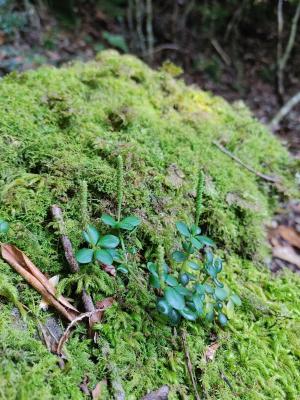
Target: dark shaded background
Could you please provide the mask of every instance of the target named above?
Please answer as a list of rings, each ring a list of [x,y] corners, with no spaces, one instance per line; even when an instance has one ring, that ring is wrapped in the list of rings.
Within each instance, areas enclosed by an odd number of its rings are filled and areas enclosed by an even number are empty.
[[[285,95],[280,97],[277,92],[278,7],[282,1],[283,18],[282,47],[286,46],[299,0],[160,0],[87,0],[0,0],[0,77],[12,71],[20,71],[37,67],[43,64],[51,64],[57,66],[75,59],[87,60],[93,58],[95,54],[107,48],[114,48],[121,52],[135,54],[157,69],[169,60],[184,70],[181,74],[188,83],[196,83],[202,88],[221,95],[230,101],[243,99],[262,122],[267,123],[277,112],[284,102],[300,90],[300,26],[298,28],[294,45],[284,73]],[[300,102],[282,121],[276,132],[296,158],[300,158]],[[283,225],[291,231],[300,233],[300,204],[296,201],[284,205],[272,228]],[[286,265],[295,270],[294,265],[274,258],[271,267],[274,272]],[[275,240],[272,232],[270,239],[271,244]],[[177,69],[169,63],[168,68]]]
[[[60,65],[72,59],[91,59],[98,52],[106,48],[113,47],[122,52],[129,52],[137,55],[155,67],[160,66],[165,60],[169,60],[183,68],[186,81],[196,83],[205,89],[221,95],[230,100],[244,99],[257,116],[264,122],[268,121],[280,107],[280,100],[276,93],[277,13],[278,2],[270,0],[167,0],[163,1],[151,0],[100,0],[96,1],[72,0],[0,0],[0,74],[33,68],[46,63]],[[296,156],[300,154],[300,108],[296,107],[283,121],[278,132]],[[285,74],[286,100],[300,89],[300,33],[298,28],[295,44]],[[283,5],[284,28],[283,33],[283,46],[287,41],[298,0],[284,0]]]

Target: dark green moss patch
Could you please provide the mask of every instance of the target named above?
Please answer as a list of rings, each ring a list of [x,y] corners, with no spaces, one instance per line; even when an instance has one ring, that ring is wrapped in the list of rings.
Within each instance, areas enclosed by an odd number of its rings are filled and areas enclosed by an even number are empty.
[[[243,105],[231,106],[223,100],[177,81],[164,71],[155,72],[133,57],[104,51],[95,62],[79,63],[60,69],[47,67],[20,75],[11,74],[0,82],[0,217],[11,222],[10,240],[24,251],[44,273],[66,276],[67,268],[49,217],[49,206],[58,202],[64,210],[68,233],[75,247],[81,244],[79,182],[82,178],[88,182],[92,217],[97,225],[103,212],[115,212],[116,204],[115,192],[116,155],[122,154],[125,166],[124,214],[135,213],[144,220],[139,235],[145,251],[156,246],[159,237],[164,237],[166,247],[174,241],[174,221],[190,219],[193,208],[195,181],[199,167],[205,171],[206,179],[202,225],[206,233],[214,239],[226,261],[225,268],[226,279],[243,300],[243,306],[226,330],[215,328],[220,346],[212,363],[206,363],[202,355],[210,341],[211,326],[189,325],[188,340],[199,386],[203,388],[207,399],[297,399],[300,391],[299,356],[299,277],[287,272],[275,278],[261,265],[266,253],[264,222],[269,218],[278,199],[278,190],[241,167],[212,144],[213,140],[220,140],[238,157],[262,173],[281,177],[286,196],[296,192],[294,176],[297,167],[283,147],[254,119]],[[0,271],[19,291],[21,301],[30,308],[26,331],[16,329],[11,316],[13,305],[4,300],[0,302],[0,399],[84,399],[79,387],[85,376],[89,376],[90,388],[107,376],[107,364],[101,352],[101,342],[109,343],[111,360],[116,364],[129,400],[138,399],[149,390],[164,384],[171,385],[171,399],[193,398],[180,342],[171,329],[158,319],[154,307],[154,297],[147,288],[145,271],[142,267],[134,273],[138,280],[130,280],[126,289],[119,277],[115,283],[122,301],[107,311],[104,322],[100,328],[100,345],[96,348],[86,338],[84,325],[78,327],[67,344],[69,360],[65,369],[60,369],[56,357],[48,352],[37,336],[37,320],[45,320],[45,314],[38,309],[40,297],[8,266],[0,260]],[[103,295],[112,289],[103,287]]]

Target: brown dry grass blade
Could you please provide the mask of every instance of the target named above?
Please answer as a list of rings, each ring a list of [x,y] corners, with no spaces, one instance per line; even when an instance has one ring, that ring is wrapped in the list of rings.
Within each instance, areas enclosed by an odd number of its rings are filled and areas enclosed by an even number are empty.
[[[207,347],[207,348],[204,355],[205,357],[206,362],[212,361],[214,360],[217,349],[221,346],[220,345],[218,342],[215,342],[213,343]]]
[[[62,296],[57,298],[55,289],[52,284],[21,250],[14,246],[9,244],[1,244],[1,254],[4,260],[10,265],[33,287],[44,297],[49,304],[50,304],[68,320],[72,321],[79,315],[79,311]]]
[[[114,277],[116,276],[116,270],[114,266],[112,265],[107,265],[101,264],[101,268],[110,275]]]
[[[90,312],[85,313],[81,314],[71,321],[71,322],[66,329],[64,333],[61,337],[58,344],[57,350],[57,354],[61,354],[63,346],[70,336],[71,330],[76,324],[86,318],[88,318],[91,325],[92,324],[93,324],[101,321],[104,311],[113,304],[114,300],[114,298],[113,297],[109,297],[100,302],[97,303],[98,308]]]

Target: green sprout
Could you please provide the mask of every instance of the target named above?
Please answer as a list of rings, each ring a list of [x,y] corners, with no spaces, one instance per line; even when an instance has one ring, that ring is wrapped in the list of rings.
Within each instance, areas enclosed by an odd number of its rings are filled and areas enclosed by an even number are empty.
[[[8,222],[4,221],[6,220],[0,219],[0,234],[4,234],[3,235],[7,234],[9,230],[9,226]]]

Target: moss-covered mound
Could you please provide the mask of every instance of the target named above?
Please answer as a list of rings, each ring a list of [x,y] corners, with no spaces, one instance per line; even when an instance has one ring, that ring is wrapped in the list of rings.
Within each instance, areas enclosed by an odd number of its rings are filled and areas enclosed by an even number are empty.
[[[116,154],[124,157],[126,185],[124,199],[124,212],[134,212],[144,220],[137,236],[143,247],[140,257],[154,249],[160,239],[169,248],[176,248],[174,222],[179,219],[189,221],[192,216],[196,175],[200,166],[206,175],[202,224],[205,232],[215,240],[225,261],[224,277],[243,300],[243,304],[226,329],[198,323],[188,324],[188,343],[199,389],[207,399],[297,399],[300,392],[299,277],[287,272],[274,278],[262,264],[266,254],[263,223],[270,217],[277,200],[279,188],[259,178],[239,165],[213,144],[214,140],[222,141],[231,152],[260,172],[281,177],[281,187],[286,193],[293,192],[295,167],[283,147],[254,119],[243,105],[231,106],[221,99],[177,81],[163,71],[155,72],[133,57],[105,51],[95,62],[79,63],[60,69],[47,67],[20,75],[11,74],[0,82],[0,217],[10,221],[12,227],[9,240],[23,250],[41,270],[49,275],[67,276],[68,269],[49,215],[50,204],[59,203],[64,210],[68,233],[76,248],[81,244],[79,181],[85,179],[88,183],[92,219],[99,227],[101,212],[115,213],[116,204]],[[56,356],[51,354],[39,339],[36,327],[52,313],[39,310],[40,296],[32,289],[4,262],[0,260],[0,277],[18,288],[21,301],[30,309],[26,324],[16,319],[12,304],[3,299],[0,303],[0,399],[81,399],[87,397],[78,387],[87,375],[90,387],[107,377],[111,380],[116,370],[109,372],[108,363],[115,363],[128,399],[134,400],[163,384],[171,385],[171,399],[194,399],[181,342],[172,329],[157,318],[153,294],[147,287],[147,274],[142,265],[124,282],[120,276],[115,279],[104,278],[102,291],[96,295],[97,300],[118,290],[121,301],[106,312],[100,331],[100,343],[97,347],[87,339],[85,325],[78,326],[67,344],[68,361],[64,369],[59,368]],[[216,339],[220,345],[212,362],[206,362],[204,355],[207,345]],[[107,361],[101,350],[103,343],[111,348]]]

